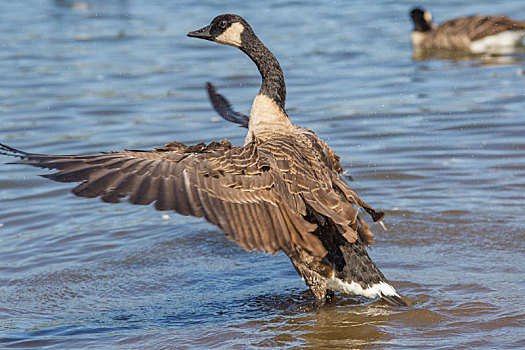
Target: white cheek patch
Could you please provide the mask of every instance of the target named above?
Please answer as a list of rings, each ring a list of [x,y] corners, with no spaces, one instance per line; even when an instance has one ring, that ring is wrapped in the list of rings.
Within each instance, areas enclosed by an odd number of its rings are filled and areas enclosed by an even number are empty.
[[[240,47],[242,42],[241,35],[244,30],[244,26],[239,22],[235,22],[224,32],[220,35],[216,37],[214,41],[221,44],[228,45],[236,47]]]
[[[426,22],[430,25],[432,25],[432,16],[431,12],[427,11],[425,11],[423,17]]]

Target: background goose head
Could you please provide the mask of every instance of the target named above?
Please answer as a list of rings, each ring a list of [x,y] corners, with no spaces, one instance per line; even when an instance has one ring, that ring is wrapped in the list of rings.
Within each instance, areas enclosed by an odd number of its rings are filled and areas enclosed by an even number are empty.
[[[411,10],[410,15],[412,20],[414,24],[414,30],[418,32],[424,32],[429,31],[433,29],[432,18],[432,17],[431,13],[420,8],[415,8]]]
[[[249,24],[240,16],[233,14],[224,14],[215,17],[209,25],[200,29],[188,33],[186,36],[204,39],[216,42],[221,44],[228,45],[243,49],[243,38],[250,34],[255,35]]]

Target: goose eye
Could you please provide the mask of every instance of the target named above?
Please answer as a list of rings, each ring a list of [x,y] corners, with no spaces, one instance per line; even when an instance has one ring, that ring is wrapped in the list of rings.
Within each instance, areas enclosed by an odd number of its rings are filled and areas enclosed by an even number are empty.
[[[219,22],[218,25],[221,29],[225,29],[227,25],[226,21],[223,20]]]

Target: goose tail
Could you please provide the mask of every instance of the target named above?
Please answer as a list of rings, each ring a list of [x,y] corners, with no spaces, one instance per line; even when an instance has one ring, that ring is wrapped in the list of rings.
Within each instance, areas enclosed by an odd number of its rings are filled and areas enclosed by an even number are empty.
[[[390,305],[399,306],[408,306],[406,301],[396,290],[377,267],[368,254],[363,244],[346,243],[345,245],[339,247],[343,257],[339,257],[339,263],[334,263],[335,267],[333,275],[327,283],[327,288],[348,294],[352,294],[362,296],[373,299],[377,298],[381,298]]]

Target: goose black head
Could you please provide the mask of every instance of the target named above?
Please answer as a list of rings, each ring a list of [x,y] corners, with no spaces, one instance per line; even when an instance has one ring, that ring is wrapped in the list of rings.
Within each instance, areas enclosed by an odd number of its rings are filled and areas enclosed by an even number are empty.
[[[253,33],[248,23],[240,16],[233,14],[225,14],[215,17],[209,25],[198,30],[187,33],[187,36],[214,41],[221,44],[233,46],[239,48],[241,48],[243,44],[243,39],[242,41],[243,33]]]
[[[431,13],[420,8],[413,8],[415,9],[411,10],[410,15],[414,24],[414,30],[420,32],[424,32],[432,30],[432,17]]]

